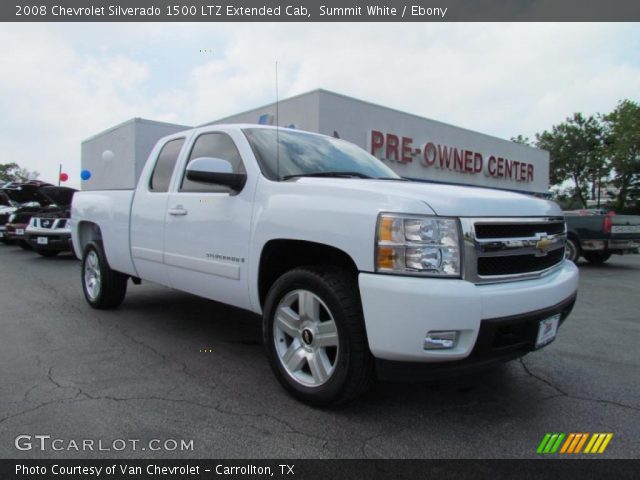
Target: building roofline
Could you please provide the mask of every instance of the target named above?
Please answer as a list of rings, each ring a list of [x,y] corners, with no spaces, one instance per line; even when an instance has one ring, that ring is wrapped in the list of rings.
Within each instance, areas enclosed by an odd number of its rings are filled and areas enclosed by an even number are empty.
[[[82,143],[84,143],[95,139],[101,136],[128,125],[133,124],[142,124],[155,125],[177,127],[183,128],[185,131],[194,127],[184,125],[165,122],[147,119],[139,117],[135,117],[130,119],[108,128],[83,140]]]
[[[541,149],[527,145],[514,142],[509,139],[499,137],[449,123],[440,121],[413,113],[403,111],[397,108],[385,106],[380,104],[354,97],[322,88],[318,88],[313,90],[301,93],[278,101],[279,104],[302,97],[314,94],[326,94],[353,101],[370,106],[384,109],[419,119],[428,121],[474,134],[483,136],[495,140],[510,142],[518,146],[548,153],[546,150]],[[275,101],[255,108],[253,108],[206,123],[199,126],[204,126],[223,122],[228,119],[237,116],[247,114],[254,111],[264,109],[275,106]]]
[[[201,127],[223,122],[230,118],[250,113],[251,112],[264,109],[275,106],[276,102],[274,101],[263,105],[226,116],[216,120],[214,120],[198,126]],[[283,99],[279,99],[277,103],[280,104],[302,97],[309,96],[316,93],[324,92],[326,90],[320,89],[316,89],[309,91],[305,92]]]

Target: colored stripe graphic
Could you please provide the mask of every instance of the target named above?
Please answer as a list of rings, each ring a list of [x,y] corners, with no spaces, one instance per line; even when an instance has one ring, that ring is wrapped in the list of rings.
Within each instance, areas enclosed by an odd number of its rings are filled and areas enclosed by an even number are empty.
[[[571,433],[567,434],[550,432],[545,434],[537,449],[537,454],[553,454],[557,453],[564,454],[578,454],[582,452],[590,454],[600,454],[605,451],[613,436],[613,433]]]
[[[537,449],[537,453],[539,454],[543,453],[545,447],[551,436],[550,432],[549,434],[548,432],[543,438]]]
[[[582,437],[575,449],[574,453],[580,453],[581,450],[587,439],[589,435],[589,433],[584,433],[583,432]]]
[[[613,435],[612,433],[594,433],[587,446],[584,453],[592,453],[590,454],[599,453],[603,453],[611,440]]]
[[[566,435],[563,433],[547,433],[542,440],[537,449],[537,453],[542,454],[553,454],[557,452],[562,442]]]
[[[567,438],[567,439],[563,445],[559,453],[563,453],[562,454],[566,453],[569,447],[575,439],[576,435],[575,433],[571,433]]]

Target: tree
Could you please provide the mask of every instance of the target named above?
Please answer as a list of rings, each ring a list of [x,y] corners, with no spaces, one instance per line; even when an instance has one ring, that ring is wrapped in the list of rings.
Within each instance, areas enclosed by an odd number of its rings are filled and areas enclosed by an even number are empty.
[[[602,117],[606,131],[605,144],[605,149],[614,172],[613,184],[618,188],[618,194],[615,200],[615,208],[618,212],[623,210],[633,201],[637,202],[640,198],[640,104],[629,100],[625,100],[620,102],[614,111]]]
[[[529,146],[531,146],[531,142],[529,138],[520,134],[515,137],[512,137],[510,140],[515,143],[524,145]]]
[[[600,177],[607,167],[605,155],[603,127],[598,118],[593,116],[585,117],[580,113],[576,113],[571,117],[567,118],[565,122],[552,127],[551,131],[545,131],[536,135],[536,147],[550,151],[550,181],[551,185],[557,185],[569,180],[573,182],[573,194],[579,201],[582,206],[587,207],[586,199],[590,180],[595,185],[594,179]]]
[[[39,172],[35,171],[30,171],[25,168],[20,167],[17,163],[11,162],[12,163],[0,164],[0,182],[23,182],[29,180],[34,180],[39,176]]]

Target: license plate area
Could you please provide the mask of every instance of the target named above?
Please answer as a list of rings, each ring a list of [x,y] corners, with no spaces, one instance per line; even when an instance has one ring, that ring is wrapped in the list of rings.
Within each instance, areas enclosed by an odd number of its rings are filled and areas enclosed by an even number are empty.
[[[48,243],[48,238],[46,237],[37,237],[37,244],[42,245],[47,245]]]
[[[24,229],[16,229],[15,231],[16,235],[18,235],[23,236],[24,234]]]
[[[613,225],[611,228],[611,232],[615,234],[636,233],[640,233],[640,225]]]
[[[561,314],[556,314],[552,316],[544,319],[539,322],[538,327],[538,331],[536,339],[535,348],[538,349],[543,347],[547,345],[553,341],[556,337],[559,323],[560,322]]]

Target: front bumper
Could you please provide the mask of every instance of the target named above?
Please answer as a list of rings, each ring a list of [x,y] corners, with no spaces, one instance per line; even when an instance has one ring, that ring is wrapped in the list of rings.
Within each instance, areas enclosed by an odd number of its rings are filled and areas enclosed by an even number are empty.
[[[25,240],[25,236],[27,224],[7,224],[4,234],[8,240]]]
[[[30,245],[35,249],[47,250],[68,251],[72,250],[71,237],[71,231],[67,229],[46,229],[29,227],[26,231],[25,238]]]
[[[541,278],[512,282],[478,285],[464,280],[429,278],[363,273],[359,274],[359,284],[370,351],[377,359],[404,362],[437,363],[457,361],[468,358],[482,339],[479,335],[482,326],[507,319],[520,324],[520,319],[537,322],[544,317],[535,317],[539,313],[549,316],[564,311],[562,319],[566,318],[575,298],[578,284],[578,269],[572,262],[564,261],[557,270]],[[445,350],[424,350],[424,341],[428,331],[459,331],[458,341],[454,348]]]

